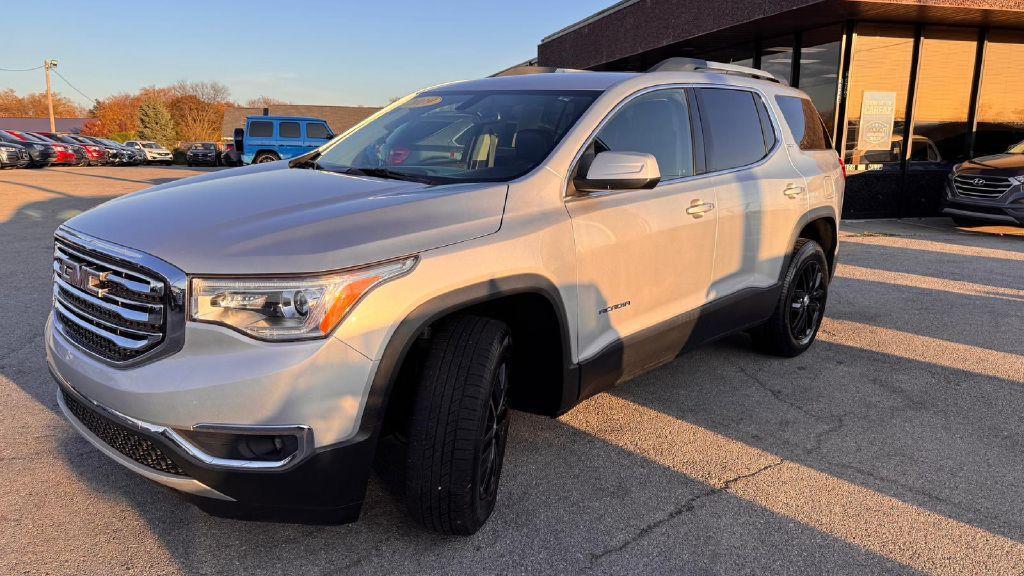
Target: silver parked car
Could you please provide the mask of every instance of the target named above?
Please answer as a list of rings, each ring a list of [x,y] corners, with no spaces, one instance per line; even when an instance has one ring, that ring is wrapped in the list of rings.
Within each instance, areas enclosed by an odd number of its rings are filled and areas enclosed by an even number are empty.
[[[494,509],[513,409],[554,416],[572,409],[578,402],[721,335],[748,330],[758,350],[795,357],[813,345],[824,311],[835,261],[844,182],[841,164],[808,97],[760,71],[699,61],[670,61],[649,73],[549,73],[488,78],[430,88],[397,101],[351,132],[302,157],[195,176],[118,198],[66,221],[55,237],[53,310],[46,327],[46,356],[58,384],[59,404],[73,426],[107,455],[137,473],[186,494],[207,510],[288,519],[347,522],[359,516],[374,453],[382,446],[400,455],[407,510],[422,526],[445,533],[470,534],[480,528]]]

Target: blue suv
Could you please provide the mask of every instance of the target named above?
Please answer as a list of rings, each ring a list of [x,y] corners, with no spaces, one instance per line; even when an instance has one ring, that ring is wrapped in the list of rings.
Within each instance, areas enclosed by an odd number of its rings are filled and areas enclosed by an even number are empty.
[[[317,118],[269,116],[255,116],[246,118],[246,129],[235,129],[235,148],[240,152],[243,164],[271,162],[298,156],[322,145],[335,136],[325,121]]]

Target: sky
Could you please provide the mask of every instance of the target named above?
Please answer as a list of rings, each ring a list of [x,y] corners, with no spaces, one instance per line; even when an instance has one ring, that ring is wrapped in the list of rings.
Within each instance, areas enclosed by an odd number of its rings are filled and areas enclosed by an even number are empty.
[[[181,80],[222,82],[230,88],[233,99],[240,102],[262,94],[301,104],[340,105],[385,105],[390,99],[436,83],[485,76],[535,56],[541,38],[612,4],[615,0],[516,0],[509,2],[446,0],[337,1],[305,0],[296,2],[195,0],[72,1],[48,0],[42,10],[37,2],[11,2],[4,4],[4,48],[0,53],[0,68],[28,68],[41,65],[44,59],[59,60],[57,71],[92,100],[150,85],[162,86]],[[12,88],[20,94],[45,90],[43,70],[27,72],[0,72],[0,89]],[[55,75],[53,89],[86,107],[91,103]]]

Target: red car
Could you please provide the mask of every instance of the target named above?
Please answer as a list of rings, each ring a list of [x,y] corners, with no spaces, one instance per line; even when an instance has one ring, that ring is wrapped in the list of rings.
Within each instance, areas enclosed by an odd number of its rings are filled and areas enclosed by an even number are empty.
[[[6,129],[8,130],[0,130],[0,138],[11,141],[16,141],[26,146],[30,151],[33,163],[42,167],[50,165],[76,165],[81,161],[69,145],[56,142],[51,142],[21,131]]]
[[[107,164],[107,154],[104,147],[90,143],[81,142],[74,139],[71,135],[48,132],[35,132],[40,135],[54,141],[81,147],[85,150],[88,160],[88,164],[93,165]]]

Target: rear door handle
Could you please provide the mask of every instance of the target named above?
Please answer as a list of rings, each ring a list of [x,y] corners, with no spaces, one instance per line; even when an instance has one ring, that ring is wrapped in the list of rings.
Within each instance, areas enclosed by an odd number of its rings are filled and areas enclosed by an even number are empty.
[[[799,195],[804,193],[807,189],[803,186],[799,186],[790,182],[783,191],[786,196],[790,198],[794,198]]]
[[[714,204],[709,202],[702,202],[699,198],[692,201],[690,206],[686,208],[686,213],[698,219],[703,217],[704,213],[708,212],[714,209]]]

